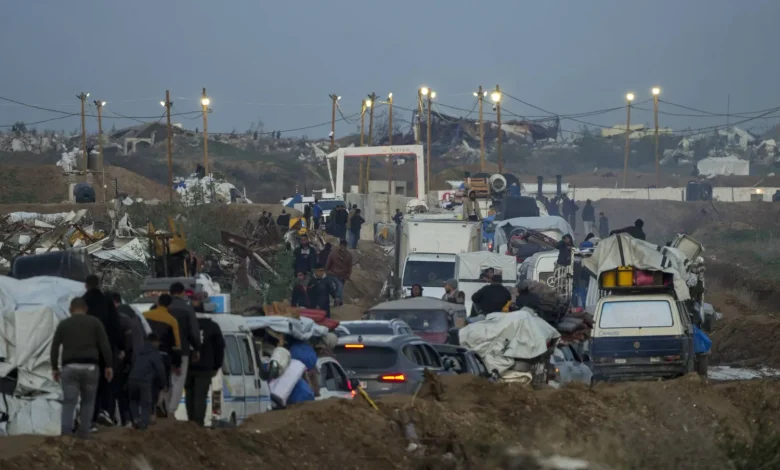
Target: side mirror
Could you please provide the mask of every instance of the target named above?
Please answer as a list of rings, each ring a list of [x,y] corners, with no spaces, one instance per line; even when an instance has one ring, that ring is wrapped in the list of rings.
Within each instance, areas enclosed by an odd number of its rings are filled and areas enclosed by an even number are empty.
[[[582,354],[582,356],[581,357],[583,362],[591,362],[591,358],[589,354]]]
[[[455,368],[455,364],[452,358],[444,358],[443,361],[443,366],[445,370],[450,371],[454,369]]]
[[[360,381],[356,379],[352,378],[348,380],[350,385],[352,390],[358,390],[356,389],[360,388]]]

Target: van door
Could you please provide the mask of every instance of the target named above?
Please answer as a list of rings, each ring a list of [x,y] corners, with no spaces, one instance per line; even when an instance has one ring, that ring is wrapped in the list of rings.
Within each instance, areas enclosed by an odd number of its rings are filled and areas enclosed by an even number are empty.
[[[225,357],[222,370],[224,379],[223,388],[223,410],[222,415],[224,419],[236,424],[246,416],[245,403],[246,405],[246,387],[244,378],[241,349],[238,338],[233,334],[225,334]]]
[[[242,371],[245,385],[245,397],[246,401],[244,418],[253,414],[261,413],[260,389],[261,388],[254,349],[253,339],[248,332],[244,334],[238,337],[242,363],[243,367]]]

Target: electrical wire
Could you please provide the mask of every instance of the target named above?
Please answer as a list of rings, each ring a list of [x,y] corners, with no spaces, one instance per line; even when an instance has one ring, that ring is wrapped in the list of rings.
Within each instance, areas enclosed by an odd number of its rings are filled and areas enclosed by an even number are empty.
[[[278,133],[286,133],[317,128],[332,124],[332,121],[328,120],[320,123],[307,126],[289,129],[274,130],[269,132],[258,132],[258,135],[268,135]],[[346,121],[362,113],[359,112],[352,115],[343,117],[342,119],[337,119],[336,122]],[[223,132],[221,133],[209,132],[210,135],[233,135],[234,133],[229,133]]]
[[[0,100],[6,101],[15,104],[26,107],[43,111],[67,115],[66,117],[77,116],[81,113],[76,113],[54,109],[26,103],[0,96]],[[133,120],[148,119],[157,119],[157,116],[124,116],[120,117],[106,116],[101,117],[105,119],[129,119]],[[200,113],[202,113],[202,109],[197,111],[190,111],[171,114],[171,116],[185,116]],[[84,116],[87,117],[97,118],[98,116],[94,114],[86,114],[85,112]]]
[[[75,113],[76,114],[60,116],[53,118],[48,119],[34,122],[22,122],[25,126],[29,126],[41,124],[45,123],[64,119],[80,115],[81,114]],[[9,125],[0,125],[0,128],[12,128],[17,124],[11,124]]]

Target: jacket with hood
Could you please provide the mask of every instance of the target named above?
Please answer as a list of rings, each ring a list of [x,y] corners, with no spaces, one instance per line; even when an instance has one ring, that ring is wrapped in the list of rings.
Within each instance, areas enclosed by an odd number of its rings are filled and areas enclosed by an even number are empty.
[[[221,329],[217,323],[208,318],[198,316],[198,323],[202,342],[199,361],[190,365],[189,370],[215,373],[222,367],[224,358],[225,341]]]
[[[156,382],[164,384],[168,381],[165,375],[165,370],[160,352],[151,342],[145,341],[133,355],[133,363],[127,380],[134,382],[138,382],[151,384]]]
[[[353,265],[352,262],[352,254],[346,249],[339,248],[331,252],[325,265],[325,269],[328,274],[336,277],[342,280],[350,279]]]
[[[181,352],[184,357],[188,357],[191,350],[200,351],[200,339],[197,318],[194,308],[186,301],[178,297],[173,297],[173,301],[168,309],[169,313],[177,320],[178,324],[180,341],[181,341]]]
[[[95,317],[100,320],[103,325],[111,347],[113,351],[125,351],[125,344],[124,334],[121,327],[119,316],[112,300],[108,297],[99,289],[90,289],[82,297],[86,301],[88,308],[88,315]]]
[[[313,270],[317,262],[317,250],[309,244],[306,248],[299,246],[294,250],[293,258],[293,265],[294,273],[302,272],[309,273]]]
[[[137,351],[145,342],[145,330],[141,320],[132,307],[126,304],[122,304],[117,307],[120,320],[120,324],[125,335],[125,344],[127,356],[131,358],[134,351]]]
[[[555,248],[559,250],[558,257],[556,263],[561,266],[568,266],[572,264],[572,246],[567,245],[564,240],[557,243]]]

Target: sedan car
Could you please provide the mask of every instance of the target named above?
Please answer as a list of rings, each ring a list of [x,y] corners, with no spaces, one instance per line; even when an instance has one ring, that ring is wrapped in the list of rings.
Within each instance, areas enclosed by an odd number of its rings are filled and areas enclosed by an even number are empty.
[[[593,375],[592,371],[585,363],[590,361],[587,355],[582,356],[570,345],[559,345],[555,350],[551,358],[550,385],[557,386],[572,382],[580,382],[588,385],[592,384]]]
[[[418,337],[409,335],[400,336],[378,335],[352,335],[340,338],[335,350],[337,360],[344,368],[349,378],[358,380],[360,386],[373,396],[395,393],[414,394],[423,380],[423,373],[426,368],[438,374],[455,374],[446,368],[441,357],[431,345]]]

